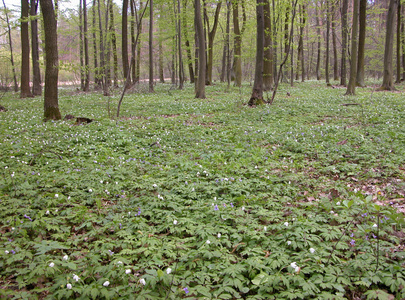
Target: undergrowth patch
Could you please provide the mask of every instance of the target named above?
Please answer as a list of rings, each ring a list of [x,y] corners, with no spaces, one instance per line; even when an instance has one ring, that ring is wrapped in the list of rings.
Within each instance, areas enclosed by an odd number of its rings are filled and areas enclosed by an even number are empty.
[[[182,91],[172,90],[169,85],[158,85],[154,94],[130,94],[125,97],[119,120],[110,120],[120,95],[107,98],[95,93],[72,95],[70,90],[61,91],[60,102],[62,113],[94,119],[89,125],[74,126],[74,120],[42,123],[43,98],[20,99],[17,94],[8,94],[0,101],[9,110],[0,113],[0,225],[0,297],[8,299],[240,299],[405,299],[404,248],[405,236],[403,211],[405,192],[405,102],[402,94],[376,93],[370,88],[358,91],[357,98],[344,97],[341,90],[327,88],[310,81],[293,87],[282,86],[274,105],[251,108],[240,104],[249,97],[250,87],[228,89],[219,84],[207,88],[207,100],[194,99],[191,85]],[[353,101],[361,105],[343,106]]]

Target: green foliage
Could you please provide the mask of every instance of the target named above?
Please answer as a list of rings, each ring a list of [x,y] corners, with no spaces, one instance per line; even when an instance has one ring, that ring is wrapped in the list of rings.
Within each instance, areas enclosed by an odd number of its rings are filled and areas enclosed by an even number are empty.
[[[396,208],[404,190],[404,101],[399,94],[374,94],[366,88],[359,97],[362,106],[339,106],[346,101],[341,90],[323,88],[312,83],[300,84],[291,91],[292,97],[279,99],[275,105],[252,108],[236,106],[241,96],[249,99],[250,87],[225,92],[222,85],[207,87],[208,100],[193,99],[192,87],[167,94],[170,85],[159,85],[155,94],[126,96],[120,120],[108,120],[106,100],[97,94],[77,94],[61,90],[61,112],[96,119],[88,125],[76,126],[70,121],[42,123],[42,99],[26,99],[22,107],[17,95],[7,93],[3,103],[9,110],[0,114],[0,160],[0,255],[1,297],[19,299],[166,299],[192,298],[221,299],[351,299],[353,294],[369,299],[403,299],[405,295],[404,254],[404,217]],[[115,104],[119,96],[110,99]]]

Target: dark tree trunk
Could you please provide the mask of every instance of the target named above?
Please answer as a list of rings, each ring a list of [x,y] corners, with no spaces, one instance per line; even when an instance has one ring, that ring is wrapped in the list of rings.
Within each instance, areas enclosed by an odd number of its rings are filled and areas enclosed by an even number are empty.
[[[42,93],[41,78],[39,60],[39,53],[38,30],[37,12],[38,6],[38,0],[31,0],[31,7],[30,11],[31,19],[31,40],[32,56],[33,78],[32,93],[34,96],[41,95]]]
[[[397,60],[396,73],[396,83],[400,83],[401,81],[401,3],[399,0],[397,10],[397,27],[396,46],[396,56]]]
[[[29,4],[28,0],[21,0],[21,59],[22,63],[21,64],[21,85],[20,98],[32,97],[33,96],[30,89],[30,59],[29,30],[28,21],[29,23]]]
[[[364,87],[365,86],[364,77],[365,76],[364,71],[365,48],[366,32],[366,18],[367,0],[360,0],[359,17],[359,32],[358,53],[358,57],[357,74],[356,85],[360,87]]]
[[[177,0],[178,20],[178,44],[178,48],[179,68],[179,89],[183,89],[184,85],[184,71],[182,55],[181,38],[181,11],[180,0]]]
[[[93,14],[92,23],[93,31],[92,35],[93,41],[93,57],[94,61],[95,77],[95,89],[99,89],[101,86],[100,73],[101,73],[98,66],[98,56],[97,39],[96,35],[97,29],[96,23],[97,17],[97,0],[93,0],[92,6]]]
[[[158,42],[159,48],[159,79],[161,83],[163,83],[165,82],[164,77],[163,58],[163,48],[162,41],[163,40],[159,39],[159,44]]]
[[[336,82],[339,78],[338,60],[337,47],[336,27],[335,18],[336,3],[333,0],[332,5],[332,12],[331,16],[332,22],[331,20],[332,34],[332,45],[333,49],[334,65],[334,79]]]
[[[232,2],[233,12],[234,39],[234,57],[233,70],[235,78],[235,86],[241,87],[242,83],[242,66],[241,53],[242,31],[244,31],[240,29],[239,22],[239,1],[241,0],[236,0]],[[244,29],[244,24],[243,27]]]
[[[263,89],[268,92],[273,86],[274,79],[273,66],[273,58],[272,37],[273,33],[272,32],[270,7],[269,0],[265,0],[263,8],[264,20],[264,50],[263,73]]]
[[[355,95],[355,91],[357,74],[357,62],[358,48],[358,44],[359,10],[359,4],[360,0],[353,0],[353,17],[352,30],[351,47],[350,74],[349,83],[347,87],[347,90],[345,95]]]
[[[228,56],[230,52],[230,18],[231,6],[231,2],[227,0],[226,3],[227,7],[226,18],[226,25],[224,41],[223,53],[222,60],[222,64],[220,80],[221,82],[225,82],[225,78],[228,79],[230,72],[230,66],[227,64],[228,60]]]
[[[342,26],[342,40],[341,61],[341,79],[340,83],[342,86],[346,86],[346,63],[347,43],[347,38],[348,32],[347,21],[348,1],[349,0],[342,0],[342,8],[341,12]]]
[[[5,13],[8,30],[8,39],[10,50],[10,59],[12,68],[14,84],[14,91],[17,92],[18,92],[18,87],[17,76],[16,74],[14,61],[13,50],[11,34],[11,28],[8,15],[8,10],[6,6],[5,1],[3,0],[3,4]]]
[[[216,33],[218,25],[219,19],[219,15],[222,4],[222,2],[219,2],[216,7],[213,26],[211,30],[208,28],[208,56],[207,71],[206,75],[207,77],[206,82],[207,86],[212,84],[212,80],[213,58],[213,54],[214,40]],[[208,20],[208,16],[205,10],[205,17],[207,26],[207,28],[209,24]]]
[[[186,48],[188,69],[189,69],[190,83],[194,83],[195,79],[195,77],[193,67],[193,61],[192,57],[190,44],[188,34],[187,26],[184,26],[184,31],[185,44]],[[183,18],[183,23],[186,24],[187,24],[186,19],[186,14],[183,14],[184,20]],[[187,3],[185,0],[184,7],[187,8]]]
[[[105,48],[104,32],[102,26],[101,9],[100,0],[98,0],[97,3],[98,8],[99,28],[99,33],[100,53],[100,78],[103,89],[103,92],[104,96],[108,96],[109,94],[107,75],[106,65]]]
[[[44,120],[60,120],[61,116],[58,105],[58,58],[57,35],[57,22],[52,0],[40,0],[40,4],[43,17],[45,38],[45,53],[46,59],[45,80],[44,103]]]
[[[405,80],[405,20],[404,20],[405,18],[402,18],[401,23],[401,35],[402,53],[402,60],[403,76],[403,80]],[[402,15],[404,15],[405,5],[401,5],[402,9]]]
[[[150,0],[150,14],[149,33],[149,92],[153,93],[154,92],[154,88],[153,83],[154,85],[153,72],[153,0]]]
[[[384,64],[383,83],[379,90],[395,90],[393,82],[393,49],[394,39],[395,25],[394,27],[395,21],[395,16],[399,0],[390,0],[388,11],[387,20],[385,45],[384,58]]]
[[[260,105],[265,103],[263,99],[263,77],[264,55],[264,41],[265,37],[264,26],[264,7],[263,9],[264,0],[257,0],[256,11],[257,26],[256,51],[256,56],[255,75],[253,88],[251,97],[248,104],[250,106]]]
[[[325,68],[325,80],[327,85],[330,85],[329,72],[329,67],[330,59],[329,55],[330,47],[330,14],[331,14],[330,10],[330,6],[328,1],[326,1],[326,11],[327,15],[326,32],[326,49]]]
[[[88,36],[88,30],[87,9],[87,5],[86,0],[83,0],[83,23],[84,43],[84,60],[85,74],[84,91],[89,91],[90,75],[89,57]]]
[[[80,70],[80,86],[81,84],[80,90],[84,90],[85,79],[84,66],[84,46],[83,27],[83,14],[82,1],[80,0],[79,3],[79,50]]]
[[[122,62],[123,66],[124,78],[127,78],[129,69],[128,48],[128,0],[123,0],[122,17],[122,36],[121,41],[122,47],[121,52],[122,50]]]
[[[318,1],[316,3],[316,24],[317,30],[316,28],[317,34],[317,55],[316,70],[316,74],[317,80],[320,80],[321,78],[320,70],[321,60],[321,29],[320,18],[319,14]]]
[[[196,32],[198,43],[198,76],[196,84],[196,98],[205,99],[205,92],[206,66],[205,45],[205,41],[203,24],[201,14],[201,7],[200,0],[195,0],[195,16]]]

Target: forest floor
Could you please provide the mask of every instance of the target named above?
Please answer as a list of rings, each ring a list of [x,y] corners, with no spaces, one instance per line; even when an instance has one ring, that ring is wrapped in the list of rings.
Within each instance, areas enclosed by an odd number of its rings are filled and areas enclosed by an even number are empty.
[[[86,125],[75,126],[75,119],[43,123],[43,97],[20,99],[18,94],[6,93],[0,102],[7,110],[0,113],[0,298],[9,299],[349,299],[405,299],[405,98],[403,93],[375,92],[372,86],[357,90],[357,96],[345,97],[343,89],[326,87],[323,82],[310,81],[293,86],[281,85],[274,104],[251,108],[246,105],[251,93],[251,85],[238,88],[218,84],[206,88],[207,100],[195,99],[191,84],[181,91],[168,84],[158,84],[154,94],[138,93],[148,90],[146,86],[137,86],[124,98],[119,119],[114,118],[120,94],[118,90],[110,97],[103,97],[99,92],[83,93],[67,88],[61,89],[59,103],[62,114],[94,120]],[[405,90],[403,83],[398,89]]]

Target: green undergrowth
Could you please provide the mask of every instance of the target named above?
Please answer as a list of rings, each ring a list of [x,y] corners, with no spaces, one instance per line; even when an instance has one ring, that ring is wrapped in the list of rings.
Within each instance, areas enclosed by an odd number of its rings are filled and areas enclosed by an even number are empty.
[[[130,93],[124,98],[120,119],[113,119],[120,93],[105,98],[98,93],[78,93],[68,89],[61,89],[59,103],[62,113],[94,119],[91,124],[75,126],[74,120],[42,123],[43,98],[19,99],[17,94],[6,94],[0,101],[9,111],[0,113],[0,287],[0,297],[7,299],[352,299],[405,299],[405,225],[403,212],[405,185],[405,101],[402,93],[373,92],[373,88],[357,89],[357,97],[344,97],[344,89],[331,89],[315,81],[297,84],[292,88],[282,84],[274,104],[251,108],[245,105],[250,95],[250,85],[239,89],[218,84],[207,88],[207,100],[194,99],[193,87],[188,85],[184,91],[171,89],[170,85],[157,85],[155,94]]]

